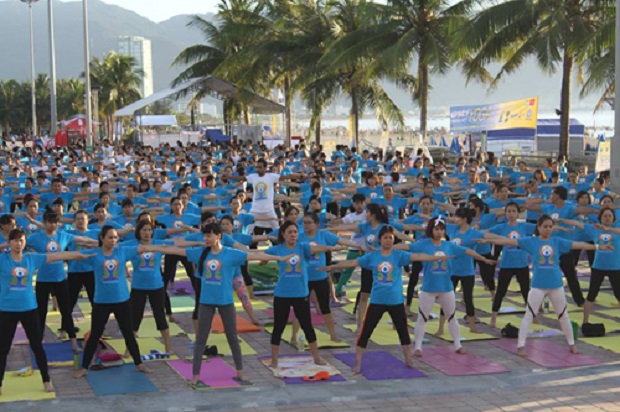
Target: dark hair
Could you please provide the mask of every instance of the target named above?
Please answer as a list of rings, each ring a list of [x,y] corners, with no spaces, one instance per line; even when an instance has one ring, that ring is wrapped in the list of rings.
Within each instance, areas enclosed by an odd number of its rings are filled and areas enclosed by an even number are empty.
[[[217,223],[210,223],[208,224],[203,226],[201,230],[203,234],[212,234],[219,235],[222,233],[220,225]]]
[[[510,202],[508,202],[505,206],[504,211],[507,211],[508,207],[514,207],[516,208],[518,213],[522,212],[521,211],[520,207],[516,202],[512,201]]]
[[[60,219],[60,218],[57,213],[56,213],[52,211],[46,211],[43,216],[43,221],[49,223],[58,223]]]
[[[315,224],[319,224],[319,218],[317,214],[313,212],[307,212],[309,213],[305,213],[304,218],[309,217],[312,219]]]
[[[230,223],[234,225],[234,220],[232,216],[230,215],[225,215],[221,217],[220,222],[224,220],[228,220]]]
[[[366,201],[366,197],[364,194],[360,193],[357,193],[352,196],[352,201],[353,203],[360,202],[364,202]]]
[[[98,238],[100,248],[103,244],[103,240],[107,234],[110,230],[115,230],[115,228],[113,226],[109,225],[104,225],[101,230]]]
[[[599,199],[599,203],[600,203],[604,200],[602,199],[609,198],[612,202],[613,205],[614,201],[614,200],[612,196],[608,194],[605,195],[604,195]]]
[[[95,213],[100,209],[104,209],[104,210],[106,209],[104,205],[100,203],[99,203],[95,205],[93,211]]]
[[[466,220],[467,224],[471,224],[473,219],[473,214],[475,213],[468,208],[460,208],[456,210],[455,215],[457,217],[462,218]]]
[[[388,222],[388,215],[386,207],[384,205],[380,205],[375,203],[371,203],[367,205],[367,213],[373,214],[379,223],[382,223],[387,224]]]
[[[477,209],[481,211],[481,213],[488,213],[489,209],[488,205],[479,198],[475,198],[470,200],[470,206],[474,206]]]
[[[441,225],[443,227],[444,231],[446,227],[445,222],[442,218],[438,217],[437,217],[430,219],[427,226],[425,230],[425,234],[427,238],[432,239],[433,239],[432,232],[433,234],[433,229],[437,226]]]
[[[7,241],[15,240],[19,239],[23,237],[26,237],[26,234],[24,230],[20,228],[15,228],[17,229],[12,229],[9,233]]]
[[[87,211],[83,209],[80,209],[78,210],[74,213],[74,218],[76,218],[79,214],[83,214],[87,215],[88,218],[88,213]]]
[[[123,208],[128,207],[133,207],[134,205],[133,201],[132,200],[128,198],[124,198],[121,203],[121,207]]]
[[[211,219],[215,217],[215,214],[209,211],[206,211],[201,213],[201,222],[204,222]]]
[[[567,200],[567,192],[566,188],[561,186],[558,186],[554,188],[552,193],[554,193],[558,195],[562,200]]]
[[[153,223],[149,221],[143,220],[139,221],[138,222],[134,232],[136,240],[140,241],[142,240],[140,234],[141,229],[146,225],[151,226],[151,227],[154,231]]]
[[[297,210],[298,214],[299,213],[299,209],[295,206],[291,206],[293,205],[289,206],[285,209],[284,214],[285,217],[289,216],[292,212],[292,211]]]
[[[9,214],[4,214],[0,216],[0,225],[3,225],[14,224],[16,221],[13,215]]]
[[[393,227],[389,225],[384,225],[380,230],[378,236],[379,241],[385,234],[394,234],[395,231]]]
[[[613,217],[613,221],[615,224],[616,220],[616,217],[615,210],[611,208],[607,207],[603,207],[599,212],[597,216],[597,217],[600,223],[601,222],[601,218],[604,212],[609,210],[610,211],[611,211]]]
[[[65,204],[64,200],[61,198],[57,198],[53,200],[52,205],[60,205],[64,206]]]
[[[585,191],[581,190],[583,191],[579,191],[576,196],[576,200],[578,200],[583,196],[588,196],[588,204],[591,204],[591,198],[589,192]]]
[[[534,234],[535,236],[539,236],[540,234],[539,229],[538,229],[545,221],[550,220],[553,222],[554,222],[551,216],[544,214],[540,216],[538,220],[537,219],[536,228]]]
[[[284,235],[285,231],[291,226],[293,226],[298,229],[298,227],[297,223],[286,220],[280,227],[278,233],[278,243],[280,243],[281,244],[285,242]]]

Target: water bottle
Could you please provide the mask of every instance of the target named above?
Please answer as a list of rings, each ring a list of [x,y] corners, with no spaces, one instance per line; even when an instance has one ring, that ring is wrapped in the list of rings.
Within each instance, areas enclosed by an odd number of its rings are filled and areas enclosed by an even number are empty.
[[[305,336],[303,332],[299,334],[297,346],[298,351],[302,352],[305,351]]]
[[[549,313],[549,300],[546,296],[544,299],[543,305],[544,313]]]

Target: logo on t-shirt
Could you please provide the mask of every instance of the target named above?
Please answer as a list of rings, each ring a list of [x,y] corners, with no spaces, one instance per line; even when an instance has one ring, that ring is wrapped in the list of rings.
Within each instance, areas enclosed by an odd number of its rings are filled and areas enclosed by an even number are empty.
[[[551,217],[554,222],[559,220],[560,217],[558,213],[553,213],[552,212]]]
[[[182,227],[184,225],[183,221],[179,220],[175,221],[174,220],[173,227],[177,229]]]
[[[452,243],[456,245],[461,246],[462,244],[462,239],[460,238],[454,238],[453,240],[452,238]]]
[[[150,253],[144,253],[140,255],[139,265],[139,270],[150,270],[154,269],[154,254],[149,252]]]
[[[31,223],[26,226],[26,234],[29,235],[36,232],[38,230],[38,226],[33,223]]]
[[[25,289],[28,285],[28,272],[27,268],[21,267],[14,267],[11,272],[10,290],[21,290]]]
[[[598,244],[601,246],[607,246],[612,244],[613,240],[613,235],[606,233],[604,233],[599,235],[599,240]]]
[[[220,283],[222,279],[222,275],[221,270],[222,270],[222,266],[221,262],[217,259],[211,259],[206,262],[205,269],[206,269],[205,274],[204,281],[207,283]]]
[[[365,239],[366,243],[369,248],[376,248],[375,242],[376,240],[376,236],[373,234],[368,234]]]
[[[448,262],[446,261],[434,261],[431,266],[432,272],[435,274],[444,274],[448,272]],[[446,256],[446,252],[439,250],[441,251],[436,251],[432,254],[435,256]]]
[[[112,283],[114,282],[118,282],[119,274],[119,270],[118,272],[119,266],[117,259],[108,259],[103,262],[103,279],[102,277],[103,282],[108,282]]]
[[[539,256],[539,267],[548,267],[553,266],[555,261],[554,257],[555,253],[553,247],[550,245],[544,245],[540,247]]]
[[[47,253],[56,253],[60,251],[60,245],[54,240],[52,240],[47,243],[46,248]]]
[[[379,195],[375,192],[371,192],[370,194],[370,198],[373,199],[377,198],[378,196]]]
[[[377,268],[377,281],[383,283],[393,283],[393,265],[389,262],[385,261],[380,263]]]
[[[242,225],[240,221],[238,220],[234,220],[233,224],[234,226],[234,231],[237,232],[241,230]]]
[[[287,276],[300,276],[301,274],[301,258],[299,255],[295,254],[290,258],[286,261],[285,266],[284,275]]]
[[[266,183],[264,182],[259,182],[255,184],[255,196],[253,200],[255,201],[266,200],[268,199],[268,187]]]
[[[319,253],[315,253],[310,255],[310,262],[313,263],[315,263],[319,261],[320,259],[320,255]],[[312,241],[307,243],[311,246],[316,246],[317,244],[316,242]]]

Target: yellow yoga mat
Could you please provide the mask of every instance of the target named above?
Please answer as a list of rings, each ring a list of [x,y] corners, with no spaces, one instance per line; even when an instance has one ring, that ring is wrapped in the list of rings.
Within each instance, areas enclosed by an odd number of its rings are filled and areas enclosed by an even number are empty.
[[[91,326],[91,320],[88,318],[80,318],[78,319],[74,319],[74,326],[80,329],[76,334],[77,339],[83,339],[85,334],[90,330]],[[52,324],[48,325],[48,326],[52,331],[54,335],[60,339],[61,334],[58,330],[60,323],[56,324]],[[61,340],[65,341],[69,340],[67,334],[64,332],[64,336]]]
[[[609,309],[595,310],[595,315],[599,314],[602,315],[612,318],[616,321],[620,321],[620,309],[616,308],[617,309]]]
[[[152,350],[156,350],[163,353],[165,352],[165,347],[163,343],[158,340],[154,338],[139,338],[137,341],[139,346],[141,355],[148,355]],[[126,352],[126,347],[124,339],[111,339],[104,341],[108,344],[119,354],[122,355]],[[180,359],[175,355],[171,353],[169,358],[161,360],[173,360]],[[124,359],[124,363],[133,363],[133,359],[130,357]]]
[[[460,334],[461,341],[471,341],[488,340],[499,339],[499,337],[484,333],[471,333],[469,327],[459,324]],[[450,342],[452,342],[452,339],[449,333],[448,327],[446,323],[443,335],[441,336],[432,335],[443,340]]]
[[[80,309],[84,317],[91,315],[92,309],[90,302],[86,300],[87,301],[78,301],[77,305]]]
[[[344,341],[338,342],[331,341],[329,334],[326,333],[316,328],[314,328],[317,339],[318,349],[337,348],[347,348],[351,346]],[[282,335],[282,340],[290,345],[290,334],[288,330],[288,323]],[[270,335],[273,331],[273,324],[265,324],[264,328]],[[307,340],[306,342],[306,350],[308,349]]]
[[[520,303],[516,303],[510,300],[504,299],[500,308],[500,313],[525,313],[525,307],[522,302]],[[474,298],[474,305],[476,310],[480,310],[490,314],[492,313],[492,301],[490,298],[484,299],[478,299]]]
[[[374,330],[370,338],[371,341],[377,344],[382,346],[395,345],[400,345],[399,337],[398,336],[397,331],[393,328],[391,324],[380,322]],[[349,330],[354,333],[357,327],[357,324],[349,324],[342,326]]]
[[[217,346],[218,353],[227,356],[232,356],[232,353],[228,344],[225,334],[210,333],[208,338],[207,345],[213,345]],[[256,355],[257,353],[251,346],[238,335],[238,338],[241,350],[243,356],[247,356]],[[188,337],[193,341],[195,341],[195,334],[188,334]]]
[[[599,337],[581,338],[576,342],[583,342],[597,346],[611,351],[620,354],[620,338],[616,335],[608,335],[610,336]]]
[[[152,338],[161,336],[161,332],[157,330],[156,324],[154,318],[144,318],[139,329],[138,334],[139,338],[145,338],[150,337]],[[169,331],[171,336],[183,335],[186,334],[176,323],[169,323]]]
[[[620,306],[617,299],[615,297],[611,292],[599,292],[595,301],[595,305],[598,307],[605,307],[610,309],[614,309],[618,310]]]
[[[262,300],[258,299],[252,299],[251,302],[255,312],[257,311],[266,309],[270,307],[270,305],[266,302]],[[237,312],[244,312],[244,309],[241,302],[238,300],[236,296],[235,295],[235,300],[234,302],[235,308]]]
[[[13,372],[7,371],[4,377],[3,386],[3,392],[0,398],[0,403],[6,402],[25,401],[47,400],[56,398],[55,392],[48,393],[44,391],[41,375],[37,369],[32,376],[24,377],[20,377],[12,376]]]

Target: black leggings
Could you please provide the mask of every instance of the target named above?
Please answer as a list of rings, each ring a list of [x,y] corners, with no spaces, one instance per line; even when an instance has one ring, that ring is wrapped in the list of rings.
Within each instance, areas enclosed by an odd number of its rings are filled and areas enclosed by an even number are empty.
[[[568,252],[560,256],[560,267],[567,282],[572,296],[574,301],[578,306],[582,306],[585,300],[578,280],[572,253]]]
[[[61,314],[61,329],[65,331],[72,340],[76,335],[72,314],[72,308],[70,305],[68,283],[66,279],[60,282],[47,282],[41,281],[36,283],[36,297],[38,308],[38,315],[41,340],[43,340],[46,323],[46,319],[48,308],[48,303],[50,294],[56,296],[59,310]]]
[[[195,288],[196,283],[193,264],[188,261],[186,257],[175,255],[165,255],[164,260],[164,273],[163,271],[164,289],[166,290],[165,301],[165,309],[167,315],[172,315],[172,311],[170,298],[167,292],[169,283],[174,279],[178,262],[181,262],[185,269],[188,276]],[[196,316],[194,319],[197,319],[197,304],[194,312]]]
[[[475,308],[473,300],[473,293],[475,281],[475,276],[452,276],[451,277],[455,290],[460,280],[462,288],[462,292],[463,298],[466,308],[466,316],[475,316]]]
[[[595,250],[586,250],[587,257],[589,266],[591,268],[594,261],[595,255]],[[574,264],[576,267],[579,262],[581,255],[582,250],[573,250],[570,252],[572,252]],[[595,244],[592,242],[588,242],[586,243]]]
[[[249,271],[248,263],[247,262],[241,266],[241,271],[245,285],[247,286],[251,286],[253,285],[253,281]]]
[[[520,286],[520,290],[524,301],[526,305],[530,287],[529,267],[525,267],[523,268],[504,268],[500,269],[497,289],[492,306],[492,312],[499,312],[503,300],[508,290],[512,278],[515,277]]]
[[[404,305],[400,304],[394,305],[383,305],[370,303],[368,307],[360,335],[357,341],[357,347],[366,348],[369,340],[374,330],[385,312],[388,312],[391,318],[393,324],[398,334],[401,345],[411,345],[411,340],[407,325],[407,319]]]
[[[323,315],[329,314],[331,313],[330,302],[330,286],[327,278],[322,280],[308,282],[309,290],[311,292],[314,290],[319,306],[320,310]]]
[[[7,363],[7,359],[18,324],[21,323],[28,339],[30,347],[35,356],[36,361],[42,376],[43,383],[50,382],[48,368],[47,357],[42,345],[42,338],[40,334],[40,325],[37,309],[20,312],[12,312],[0,311],[0,342],[0,386],[1,388]]]
[[[131,290],[130,299],[132,311],[133,325],[133,331],[136,332],[139,330],[143,317],[147,298],[148,297],[158,331],[167,330],[169,327],[166,317],[164,306],[165,298],[165,290],[163,287],[155,290],[144,290],[132,288]]]
[[[142,363],[139,348],[133,331],[131,305],[129,300],[123,302],[110,304],[102,304],[94,303],[92,311],[91,328],[90,336],[86,344],[83,355],[82,368],[88,369],[97,348],[98,343],[104,332],[109,316],[113,313],[124,338],[127,349],[131,355],[135,364],[138,365]]]
[[[68,273],[68,282],[70,306],[71,310],[73,311],[78,299],[82,287],[86,288],[88,299],[92,307],[94,295],[94,271],[89,271],[87,272],[72,272]]]
[[[361,285],[360,292],[370,294],[372,289],[373,281],[373,274],[372,270],[370,270],[362,268],[361,271]]]
[[[290,308],[292,307],[296,318],[298,319],[300,326],[304,333],[308,343],[312,343],[316,341],[316,335],[311,322],[311,315],[308,297],[292,298],[274,296],[273,304],[274,320],[274,326],[270,344],[279,346],[281,341],[281,337],[286,326],[290,312]]]
[[[620,302],[620,270],[601,270],[592,268],[591,272],[590,283],[588,292],[587,297],[587,302],[594,302],[599,292],[605,276],[608,276],[615,298]]]
[[[411,271],[407,288],[406,303],[407,307],[410,307],[412,303],[416,286],[419,280],[419,276],[421,271],[423,267],[421,262],[416,261],[411,264]]]
[[[496,287],[495,282],[495,265],[490,265],[484,262],[478,261],[477,260],[473,262],[479,266],[480,275],[483,282],[486,287],[491,291],[495,291]],[[491,254],[485,254],[484,258],[496,260],[498,258]]]

